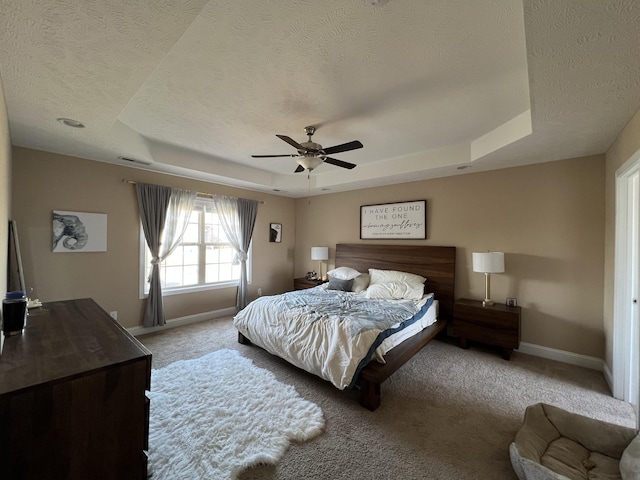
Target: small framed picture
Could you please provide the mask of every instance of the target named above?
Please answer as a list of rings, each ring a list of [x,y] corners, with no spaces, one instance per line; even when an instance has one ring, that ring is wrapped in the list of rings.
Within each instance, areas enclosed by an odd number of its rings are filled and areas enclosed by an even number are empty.
[[[517,305],[517,299],[515,298],[507,298],[506,301],[506,305],[512,307],[516,307]]]
[[[269,239],[269,243],[270,242],[280,243],[282,240],[282,225],[279,223],[270,223]]]

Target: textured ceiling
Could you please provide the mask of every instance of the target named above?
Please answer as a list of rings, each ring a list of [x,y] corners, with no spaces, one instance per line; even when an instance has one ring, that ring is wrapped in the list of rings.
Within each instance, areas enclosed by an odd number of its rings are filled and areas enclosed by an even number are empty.
[[[370,0],[324,0],[288,2],[263,0],[223,1],[185,0],[168,2],[115,0],[0,0],[0,73],[4,83],[13,145],[131,166],[119,155],[150,164],[137,167],[294,196],[299,196],[457,174],[462,165],[476,171],[603,153],[640,106],[640,3],[636,0],[479,0],[455,2],[448,0],[390,0],[376,5]],[[313,140],[326,147],[358,139],[365,145],[363,149],[331,155],[358,166],[350,171],[325,163],[308,175],[294,174],[295,158],[254,159],[251,154],[291,154],[295,149],[275,136],[280,133],[303,143],[307,124],[318,127]],[[55,121],[62,116],[83,122],[87,128],[73,130]]]

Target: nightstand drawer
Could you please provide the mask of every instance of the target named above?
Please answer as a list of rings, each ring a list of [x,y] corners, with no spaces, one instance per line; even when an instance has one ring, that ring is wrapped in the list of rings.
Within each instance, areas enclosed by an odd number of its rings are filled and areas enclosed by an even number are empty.
[[[460,337],[480,342],[505,348],[517,349],[519,345],[519,330],[516,328],[495,328],[488,326],[484,326],[474,323],[466,322],[456,318],[454,322],[453,329],[454,334]]]
[[[456,320],[469,321],[480,326],[501,329],[512,329],[516,330],[518,327],[518,317],[511,312],[499,310],[495,308],[490,309],[481,306],[474,306],[457,303],[454,307],[454,317]]]

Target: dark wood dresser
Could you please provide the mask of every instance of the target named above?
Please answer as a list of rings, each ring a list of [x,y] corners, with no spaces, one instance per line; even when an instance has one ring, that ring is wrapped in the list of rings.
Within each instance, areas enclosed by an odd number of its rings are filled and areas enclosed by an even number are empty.
[[[5,337],[0,356],[0,464],[3,479],[85,479],[141,480],[147,477],[147,451],[149,403],[144,390],[150,389],[151,353],[91,299],[79,299],[44,304],[41,308],[31,310],[23,334]]]

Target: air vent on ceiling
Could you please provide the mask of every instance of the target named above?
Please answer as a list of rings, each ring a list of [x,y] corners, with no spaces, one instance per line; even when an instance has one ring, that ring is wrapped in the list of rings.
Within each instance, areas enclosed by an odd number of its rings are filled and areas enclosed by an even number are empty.
[[[124,161],[128,162],[133,163],[144,165],[150,165],[153,163],[152,162],[134,159],[122,156],[118,156],[118,159]]]

